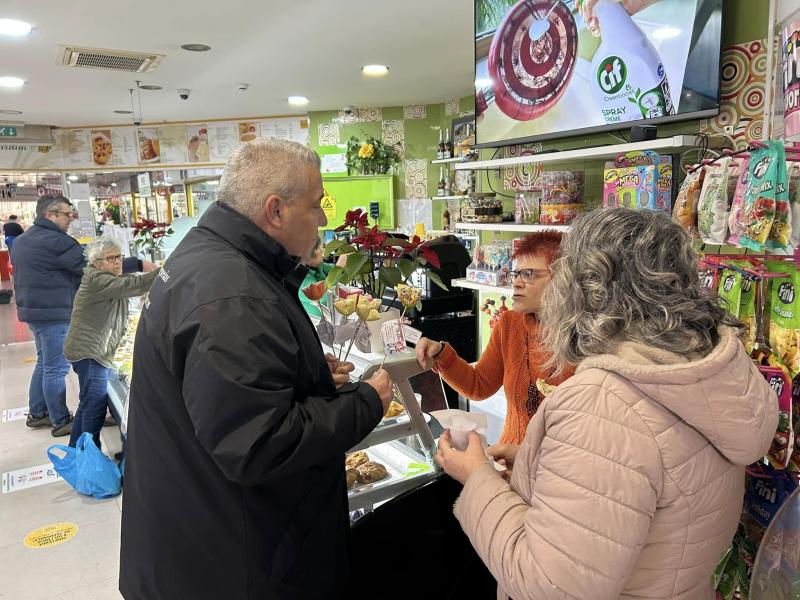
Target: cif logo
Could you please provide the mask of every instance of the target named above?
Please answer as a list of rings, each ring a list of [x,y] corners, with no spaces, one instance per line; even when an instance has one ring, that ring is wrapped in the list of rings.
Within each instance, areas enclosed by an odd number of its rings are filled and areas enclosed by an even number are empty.
[[[764,158],[756,164],[755,168],[753,169],[753,173],[756,178],[759,179],[763,178],[770,166],[773,158],[768,156]]]
[[[621,90],[626,80],[627,74],[627,68],[623,60],[616,56],[611,56],[602,62],[598,70],[597,77],[598,83],[603,91],[609,94],[613,94]]]
[[[789,282],[784,282],[780,284],[778,291],[778,296],[781,301],[785,304],[790,304],[794,301],[795,293],[793,283]]]

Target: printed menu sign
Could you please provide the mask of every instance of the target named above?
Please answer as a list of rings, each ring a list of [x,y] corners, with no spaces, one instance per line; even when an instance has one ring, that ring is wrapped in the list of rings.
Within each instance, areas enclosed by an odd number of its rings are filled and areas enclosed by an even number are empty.
[[[112,157],[109,164],[112,166],[119,166],[134,165],[138,163],[138,152],[136,138],[136,131],[134,127],[116,127],[110,129],[111,135]]]
[[[209,162],[210,158],[209,149],[209,143],[208,128],[207,124],[200,124],[196,125],[190,125],[186,127],[186,131],[188,155],[188,162]]]
[[[160,142],[158,138],[158,128],[141,128],[138,130],[139,162],[142,164],[160,163],[161,159],[160,152]]]
[[[64,138],[67,154],[66,168],[77,167],[85,167],[92,166],[91,161],[92,149],[90,141],[90,134],[89,130],[78,129],[70,131]]]
[[[239,132],[237,124],[228,122],[218,122],[209,124],[208,132],[211,162],[226,162],[231,153],[239,146]]]
[[[167,125],[157,128],[157,132],[159,143],[162,164],[182,164],[187,162],[187,154],[186,125]]]

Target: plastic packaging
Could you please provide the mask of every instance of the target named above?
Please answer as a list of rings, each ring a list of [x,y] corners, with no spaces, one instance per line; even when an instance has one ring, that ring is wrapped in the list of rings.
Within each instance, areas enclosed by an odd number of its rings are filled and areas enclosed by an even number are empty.
[[[698,204],[698,233],[703,242],[707,244],[724,244],[726,238],[728,222],[728,182],[730,157],[724,157],[712,164],[705,167],[705,176]]]
[[[704,168],[700,167],[688,173],[682,184],[677,196],[673,209],[673,219],[687,229],[693,237],[698,237],[697,224],[697,208],[702,187],[704,175]]]

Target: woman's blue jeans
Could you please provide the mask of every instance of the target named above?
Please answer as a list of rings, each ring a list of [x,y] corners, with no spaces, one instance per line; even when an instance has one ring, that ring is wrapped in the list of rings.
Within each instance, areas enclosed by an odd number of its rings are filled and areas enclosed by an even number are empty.
[[[73,369],[78,373],[80,392],[80,402],[73,422],[69,445],[74,447],[78,439],[83,432],[91,432],[96,445],[100,449],[100,432],[105,421],[108,399],[107,392],[109,369],[93,359],[87,358],[72,363]]]

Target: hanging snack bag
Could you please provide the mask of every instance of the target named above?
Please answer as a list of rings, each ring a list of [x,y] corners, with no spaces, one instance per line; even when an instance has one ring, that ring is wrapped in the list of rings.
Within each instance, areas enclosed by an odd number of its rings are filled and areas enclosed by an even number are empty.
[[[671,213],[672,201],[673,165],[671,156],[661,156],[658,165],[658,175],[656,180],[657,198],[657,205],[659,209]]]
[[[743,278],[739,272],[731,269],[724,269],[721,274],[718,292],[718,300],[721,307],[738,319],[741,308],[742,282]]]
[[[800,243],[800,163],[792,161],[787,163],[788,190],[790,206],[790,211],[792,215],[792,233],[790,239],[790,243],[791,247],[796,249]]]
[[[730,235],[727,242],[738,246],[740,237],[746,233],[744,205],[745,207],[745,196],[749,179],[749,169],[750,159],[747,157],[738,161],[739,167],[739,171],[729,217],[729,229]]]
[[[756,285],[754,281],[747,277],[743,277],[742,280],[739,315],[739,319],[747,328],[743,337],[745,348],[748,354],[752,352],[756,336],[755,307],[755,299]]]
[[[699,277],[701,285],[709,294],[712,298],[718,294],[719,278],[720,269],[714,268],[710,268],[699,271]]]
[[[760,467],[760,472],[754,476],[750,474],[746,477],[745,505],[750,513],[757,522],[764,527],[768,527],[772,519],[792,492],[796,489],[798,484],[790,474],[786,471],[775,470],[769,466]]]
[[[771,287],[770,300],[770,323],[769,342],[773,352],[773,357],[788,369],[793,379],[800,371],[800,353],[798,353],[798,335],[800,335],[800,290],[797,286],[800,281],[800,276],[794,263],[785,262],[769,261],[768,266],[770,272],[783,273],[787,276],[770,280]]]
[[[704,243],[718,245],[724,244],[726,238],[728,217],[728,199],[727,195],[730,157],[723,157],[716,162],[705,167],[705,176],[698,206],[698,229],[700,237]]]
[[[792,426],[792,383],[784,368],[759,366],[759,369],[779,399],[779,423],[767,456],[773,468],[780,470],[787,468],[794,448],[794,432]]]
[[[747,190],[745,196],[744,214],[745,218],[745,234],[738,239],[740,245],[758,252],[762,252],[775,219],[776,205],[776,195],[778,180],[778,163],[785,163],[785,149],[781,143],[774,141],[768,141],[765,148],[757,148],[751,153]]]
[[[792,213],[788,188],[789,184],[787,165],[793,163],[788,163],[784,160],[778,162],[776,166],[777,174],[776,180],[775,205],[775,219],[771,228],[765,245],[768,249],[777,250],[789,250],[792,236]]]
[[[687,229],[693,237],[698,237],[697,224],[697,208],[703,181],[705,171],[704,167],[699,167],[687,174],[679,190],[673,210],[673,219]]]

